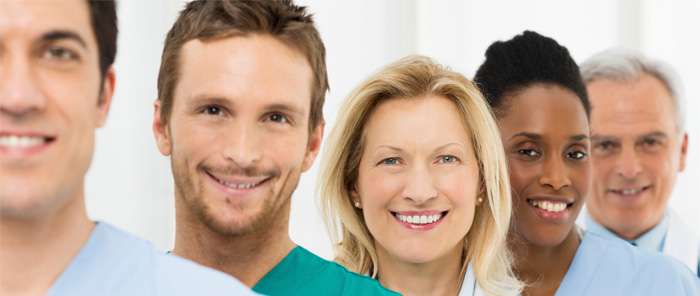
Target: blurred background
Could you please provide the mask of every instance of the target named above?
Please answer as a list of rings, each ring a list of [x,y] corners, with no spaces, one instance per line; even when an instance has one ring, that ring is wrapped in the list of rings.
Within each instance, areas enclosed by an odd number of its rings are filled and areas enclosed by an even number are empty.
[[[430,56],[471,78],[481,62],[486,49],[492,41],[508,39],[528,28],[551,37],[568,48],[578,63],[595,53],[613,46],[622,46],[638,50],[652,57],[663,60],[675,67],[684,83],[690,145],[686,170],[679,176],[670,205],[700,234],[700,117],[695,117],[700,109],[700,38],[697,31],[700,26],[700,0],[659,1],[655,0],[591,0],[569,1],[547,0],[516,1],[496,0],[355,0],[351,1],[307,0],[296,3],[306,5],[313,14],[327,49],[327,63],[331,88],[324,109],[328,132],[333,125],[341,102],[351,89],[383,65],[409,54],[422,54]],[[119,226],[154,242],[161,249],[171,249],[174,239],[174,192],[169,160],[158,153],[151,130],[153,110],[152,104],[156,97],[156,81],[165,34],[186,2],[181,0],[157,0],[141,1],[123,0],[118,3],[120,34],[116,64],[117,88],[107,126],[99,131],[95,157],[87,179],[87,203],[90,216]],[[294,241],[326,258],[332,258],[332,248],[320,215],[315,190],[319,161],[303,176],[292,199],[290,234]]]

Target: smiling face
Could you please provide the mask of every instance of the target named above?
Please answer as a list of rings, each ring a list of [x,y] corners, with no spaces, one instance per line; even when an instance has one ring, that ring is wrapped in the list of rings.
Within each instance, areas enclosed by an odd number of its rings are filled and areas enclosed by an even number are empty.
[[[319,148],[323,127],[322,123],[309,135],[309,115],[312,77],[310,66],[301,54],[274,38],[264,35],[253,35],[246,37],[235,37],[205,42],[194,40],[187,42],[182,50],[180,78],[176,87],[170,122],[160,122],[160,106],[157,102],[154,129],[161,152],[170,156],[176,187],[178,211],[188,211],[212,230],[223,235],[237,235],[263,230],[273,221],[287,222],[291,194],[296,187],[301,173],[311,166]]]
[[[364,220],[375,241],[379,263],[393,260],[410,263],[426,263],[451,255],[460,256],[463,249],[463,241],[472,224],[479,185],[479,171],[469,134],[455,104],[442,97],[429,96],[424,98],[394,99],[383,102],[374,110],[365,127],[363,152],[360,162],[357,189],[352,195],[361,205]]]
[[[589,211],[593,217],[607,228],[628,239],[634,239],[657,224],[664,215],[678,172],[683,170],[687,149],[687,135],[680,133],[676,124],[672,98],[662,83],[651,75],[643,74],[638,81],[627,82],[606,80],[593,81],[588,87],[593,107],[591,122],[593,137],[593,163],[595,171],[594,193],[588,204]]]
[[[105,81],[100,81],[98,50],[91,25],[87,2],[82,0],[69,0],[60,2],[14,1],[0,1],[0,189],[0,216],[9,217],[45,215],[47,210],[59,208],[69,201],[77,201],[82,197],[84,176],[92,159],[95,129],[104,123],[110,102],[115,75],[111,70],[107,72]],[[100,94],[101,83],[104,90]]]
[[[584,108],[577,96],[572,92],[558,86],[536,84],[526,88],[512,95],[507,98],[507,109],[504,114],[498,121],[508,161],[513,196],[515,234],[530,244],[550,247],[560,245],[571,231],[589,189],[590,183],[590,165],[587,157],[589,148],[589,128]]]

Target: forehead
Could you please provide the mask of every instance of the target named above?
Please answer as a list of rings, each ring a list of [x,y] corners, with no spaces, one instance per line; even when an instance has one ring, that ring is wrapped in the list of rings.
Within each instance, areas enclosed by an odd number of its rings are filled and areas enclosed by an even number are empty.
[[[635,135],[660,130],[669,132],[675,128],[675,112],[671,95],[661,81],[650,75],[644,74],[636,81],[615,81],[604,79],[591,82],[587,86],[592,104],[591,125],[594,133],[625,135]]]
[[[280,103],[297,105],[302,111],[310,108],[312,77],[312,71],[305,57],[296,50],[291,48],[273,37],[256,35],[241,37],[233,37],[209,41],[191,40],[183,46],[180,57],[180,78],[174,96],[187,98],[216,96],[222,98],[234,98],[238,101],[264,103]]]
[[[94,44],[94,40],[87,1],[83,0],[30,0],[26,1],[16,0],[12,0],[6,1],[0,1],[0,39],[20,38],[33,40],[38,38],[43,34],[50,31],[61,30],[73,31],[79,35],[90,44]]]
[[[583,134],[587,135],[589,131],[585,110],[578,96],[572,92],[559,86],[537,84],[526,88],[506,97],[508,109],[505,114],[498,120],[505,139],[509,138],[511,134],[523,132],[542,134],[543,138],[554,137],[563,137],[568,138],[573,135]]]
[[[389,143],[396,145],[417,145],[430,147],[443,145],[447,142],[469,143],[469,132],[455,103],[445,98],[437,96],[429,96],[420,98],[402,98],[390,99],[379,104],[372,113],[366,125],[364,132],[367,138],[368,145],[381,145]]]

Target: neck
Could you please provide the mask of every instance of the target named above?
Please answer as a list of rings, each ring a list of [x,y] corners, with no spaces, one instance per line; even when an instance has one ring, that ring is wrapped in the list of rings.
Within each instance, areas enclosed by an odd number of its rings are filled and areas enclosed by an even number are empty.
[[[606,220],[603,215],[596,210],[597,207],[588,206],[588,212],[592,219],[622,239],[629,241],[637,239],[652,229],[661,222],[666,212],[662,212],[660,216],[649,219],[640,223],[636,223],[629,225],[631,227],[624,227],[628,225],[617,225],[620,223],[612,223],[612,221]]]
[[[576,229],[573,227],[562,243],[554,246],[543,246],[534,244],[519,237],[516,238],[511,236],[509,239],[509,247],[512,251],[515,259],[514,271],[518,277],[525,282],[526,286],[521,295],[554,295],[560,284],[566,274],[580,244],[580,240]]]
[[[214,231],[196,217],[183,202],[181,198],[176,198],[176,230],[175,247],[173,253],[208,267],[222,271],[236,278],[248,287],[252,287],[256,284],[286,256],[295,246],[288,235],[289,201],[280,209],[281,215],[277,216],[271,223],[263,229],[258,229],[253,232],[239,235],[227,235]]]
[[[413,263],[404,261],[389,254],[382,248],[378,246],[377,252],[379,271],[379,279],[382,285],[391,290],[398,292],[403,295],[457,295],[461,286],[462,278],[462,260],[463,246],[459,245],[444,256],[433,261],[422,263]]]
[[[0,217],[0,270],[0,295],[45,295],[55,281],[78,253],[89,237],[95,224],[88,219],[85,208],[82,188],[78,195],[70,200],[59,209],[54,209],[50,212],[43,212],[33,217],[11,217],[7,215]]]

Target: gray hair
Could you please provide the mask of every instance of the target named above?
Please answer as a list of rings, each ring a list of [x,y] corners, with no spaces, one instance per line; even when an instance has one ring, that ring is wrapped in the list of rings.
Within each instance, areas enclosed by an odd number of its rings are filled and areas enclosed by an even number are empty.
[[[596,54],[589,58],[581,64],[580,68],[583,79],[586,84],[599,79],[607,79],[615,81],[636,81],[644,73],[648,74],[658,79],[666,88],[672,97],[676,116],[678,131],[682,133],[685,129],[685,113],[684,102],[682,94],[682,84],[678,75],[674,69],[668,64],[659,60],[650,59],[638,52],[619,48],[617,49],[610,49]]]

